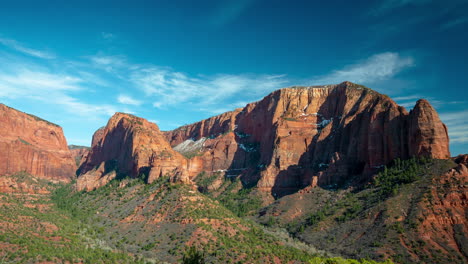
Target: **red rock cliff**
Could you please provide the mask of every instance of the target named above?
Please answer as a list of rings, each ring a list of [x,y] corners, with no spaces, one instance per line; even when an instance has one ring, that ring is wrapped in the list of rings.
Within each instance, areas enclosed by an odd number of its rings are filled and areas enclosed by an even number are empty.
[[[189,181],[190,172],[187,160],[180,154],[172,149],[170,145],[160,131],[156,124],[149,122],[145,119],[122,113],[116,113],[109,121],[106,127],[98,130],[93,137],[93,141],[91,150],[79,169],[80,176],[78,177],[77,188],[80,190],[84,189],[89,190],[102,186],[119,174],[137,177],[142,174],[148,175],[148,182],[152,182],[159,177],[168,175],[172,177],[172,180],[185,182]]]
[[[309,185],[333,185],[344,181],[353,175],[366,175],[396,158],[408,158],[412,156],[429,156],[435,158],[449,158],[447,130],[430,104],[424,100],[418,102],[414,110],[410,114],[388,97],[365,87],[348,82],[337,85],[286,88],[275,91],[258,102],[249,104],[242,109],[230,112],[170,131],[164,133],[166,137],[177,150],[181,144],[197,146],[203,169],[208,172],[224,170],[229,177],[239,175],[245,184],[256,184],[261,190],[270,191],[275,196],[292,192]]]
[[[72,155],[78,167],[79,166],[80,166],[85,159],[89,152],[89,147],[82,146],[70,145],[69,148]]]
[[[50,180],[68,182],[75,177],[76,166],[68,147],[61,127],[31,115],[15,110],[0,103],[0,175],[12,174],[23,171],[41,178]]]

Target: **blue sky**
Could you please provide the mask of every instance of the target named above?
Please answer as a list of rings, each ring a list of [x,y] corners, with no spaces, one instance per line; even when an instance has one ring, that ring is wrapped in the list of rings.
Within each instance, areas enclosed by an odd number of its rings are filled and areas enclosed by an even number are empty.
[[[276,89],[293,85],[315,85],[337,83],[347,80],[360,83],[390,96],[409,110],[419,98],[426,98],[431,102],[449,128],[452,154],[468,153],[468,98],[466,91],[468,80],[468,33],[468,2],[464,0],[430,1],[426,0],[340,1],[228,0],[170,1],[0,1],[0,102],[62,125],[69,144],[90,145],[91,137],[96,129],[106,124],[108,118],[116,111],[129,112],[157,123],[162,130],[167,130],[233,109],[259,99]]]

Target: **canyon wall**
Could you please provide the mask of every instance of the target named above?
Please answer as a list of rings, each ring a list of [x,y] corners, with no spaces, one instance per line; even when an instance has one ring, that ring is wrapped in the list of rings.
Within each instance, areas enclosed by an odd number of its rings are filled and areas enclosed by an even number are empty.
[[[204,171],[211,173],[222,171],[229,177],[240,176],[244,184],[256,186],[277,196],[293,192],[310,185],[332,186],[346,181],[355,174],[366,180],[366,176],[397,158],[405,159],[414,156],[424,156],[439,159],[445,159],[450,157],[448,146],[449,141],[446,127],[440,120],[436,112],[426,100],[419,100],[412,111],[408,113],[404,107],[399,106],[387,96],[360,85],[346,82],[336,85],[286,88],[275,91],[258,102],[250,103],[245,107],[169,131],[163,133],[176,150],[181,144],[195,147],[184,150],[196,154]]]
[[[168,175],[174,181],[189,182],[192,175],[190,164],[182,155],[172,149],[172,148],[160,131],[157,125],[146,120],[129,114],[120,113],[116,113],[108,122],[107,126],[96,131],[93,137],[91,149],[78,170],[80,175],[78,178],[77,185],[78,190],[92,190],[105,184],[116,177],[123,176],[138,177],[142,175],[146,175],[148,184],[152,182],[157,178]]]
[[[39,118],[19,111],[4,105],[0,103],[0,175],[14,174],[20,172],[25,172],[41,178],[55,181],[70,182],[75,176],[76,166],[68,147],[61,127]]]

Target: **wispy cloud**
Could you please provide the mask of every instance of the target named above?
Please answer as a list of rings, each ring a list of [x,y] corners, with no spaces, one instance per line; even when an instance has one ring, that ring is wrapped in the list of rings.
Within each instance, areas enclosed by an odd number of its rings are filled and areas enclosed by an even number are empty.
[[[73,116],[80,116],[95,120],[104,117],[114,114],[116,110],[114,106],[102,102],[95,104],[89,102],[93,100],[81,100],[78,95],[88,95],[93,92],[91,88],[95,86],[96,75],[88,72],[83,67],[78,69],[68,70],[69,63],[58,59],[52,62],[48,60],[42,60],[39,62],[19,56],[9,54],[0,58],[0,64],[9,66],[0,69],[0,100],[29,100],[36,101],[40,105],[56,107]],[[59,63],[60,67],[54,67],[55,63]]]
[[[441,100],[430,96],[426,96],[418,94],[413,94],[415,95],[409,95],[394,97],[393,100],[397,102],[400,106],[403,106],[407,108],[412,108],[414,107],[417,100],[421,99],[425,99],[429,101],[433,107],[438,108],[451,105],[460,105],[468,103],[465,101],[453,101]]]
[[[348,81],[365,84],[370,84],[379,81],[388,79],[405,69],[414,65],[414,59],[411,57],[404,57],[394,52],[386,52],[384,53],[376,54],[361,62],[344,67],[343,69],[337,70],[327,75],[316,78],[311,80],[311,83],[320,84],[328,84],[339,83],[343,81]]]
[[[113,40],[116,38],[116,35],[112,33],[107,32],[103,32],[102,31],[101,36],[103,39],[108,41]]]
[[[439,115],[441,119],[447,126],[450,139],[451,143],[468,143],[468,119],[465,118],[468,116],[468,110],[461,110],[463,111],[449,112],[444,112]]]
[[[468,23],[468,16],[464,16],[466,17],[462,17],[456,18],[443,24],[440,26],[440,30],[448,30],[455,27]]]
[[[216,8],[212,15],[208,17],[209,21],[208,21],[210,25],[217,28],[225,25],[233,21],[239,17],[243,12],[255,2],[255,0],[229,0],[225,1],[219,1],[220,5]]]
[[[394,97],[393,100],[399,104],[399,105],[409,109],[414,107],[416,103],[417,100],[421,99],[425,98],[424,99],[430,100],[433,98],[428,98],[425,96],[417,94],[413,94],[415,95],[409,95]],[[433,103],[432,100],[431,103]]]
[[[415,100],[420,99],[425,97],[421,95],[416,94],[418,95],[411,95],[395,97],[394,96],[393,100],[398,101],[402,101]]]
[[[29,48],[25,47],[24,45],[20,43],[15,40],[3,38],[0,38],[0,44],[1,44],[15,50],[27,55],[39,58],[46,59],[54,59],[55,57],[54,55],[48,52]]]
[[[374,8],[371,10],[371,14],[376,15],[380,15],[383,13],[390,12],[396,9],[412,5],[415,6],[427,4],[431,2],[431,0],[386,0],[382,1],[378,1],[379,5]]]
[[[96,55],[88,57],[94,67],[104,70],[108,72],[115,72],[116,69],[125,67],[128,65],[127,64],[125,56],[121,55],[106,56],[102,55]]]
[[[82,116],[89,116],[103,114],[110,115],[115,113],[115,109],[109,105],[93,105],[79,100],[69,95],[69,93],[87,89],[83,86],[85,82],[77,77],[61,74],[55,74],[48,72],[25,69],[17,69],[14,74],[0,72],[0,98],[14,99],[23,98],[49,103],[53,100],[54,104],[63,106],[69,113]]]
[[[138,100],[126,95],[119,95],[117,99],[119,103],[124,104],[138,106],[142,104],[142,101]]]
[[[217,108],[201,108],[201,110],[210,113],[215,114],[219,114],[234,110],[238,108],[246,106],[246,105],[251,102],[243,101],[238,101],[236,102],[227,104],[221,107]]]
[[[165,68],[150,67],[152,68],[142,68],[132,73],[131,79],[135,86],[142,90],[147,96],[151,96],[157,98],[152,105],[158,108],[163,108],[167,106],[186,103],[188,102],[198,107],[203,106],[203,110],[209,107],[219,108],[219,105],[226,105],[227,101],[237,96],[252,100],[257,100],[261,96],[265,94],[288,84],[289,82],[284,75],[229,75],[225,74],[205,77],[189,77],[188,75]]]
[[[440,112],[439,116],[442,121],[447,125],[451,144],[452,143],[468,143],[468,119],[465,117],[468,116],[468,110],[461,110],[463,111]],[[398,104],[407,108],[413,108],[417,99],[423,98],[427,99],[435,108],[443,107],[449,105],[456,105],[466,104],[466,101],[444,101],[435,99],[431,97],[427,97],[419,95],[410,95],[406,96],[396,97],[394,99]]]
[[[0,97],[8,97],[12,98],[21,97],[36,97],[43,94],[47,91],[51,93],[80,90],[80,79],[72,76],[59,74],[53,74],[45,72],[36,71],[32,71],[28,69],[19,69],[13,74],[0,73],[0,88]]]

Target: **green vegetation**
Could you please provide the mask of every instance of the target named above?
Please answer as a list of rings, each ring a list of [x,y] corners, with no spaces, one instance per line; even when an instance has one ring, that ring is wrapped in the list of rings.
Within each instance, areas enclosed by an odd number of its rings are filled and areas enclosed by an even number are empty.
[[[60,126],[56,124],[41,118],[37,116],[31,114],[25,113],[26,114],[30,116],[36,120],[37,121],[45,122],[46,124],[51,125],[56,127],[60,127]]]
[[[72,218],[94,225],[93,229],[97,231],[97,237],[113,248],[138,255],[142,253],[158,261],[164,261],[173,262],[181,260],[185,252],[186,260],[190,256],[197,255],[183,250],[189,241],[195,241],[195,246],[204,254],[206,262],[229,263],[237,258],[243,262],[262,262],[267,258],[275,256],[282,260],[299,260],[306,262],[311,256],[301,250],[280,244],[274,236],[265,233],[260,226],[252,222],[239,218],[215,200],[195,191],[188,185],[170,183],[167,177],[163,177],[150,184],[145,184],[141,179],[128,179],[114,180],[102,188],[87,193],[81,192],[70,193],[70,187],[63,187],[54,192],[54,198],[59,208],[68,212]],[[225,184],[233,190],[240,182],[227,180]],[[239,212],[248,212],[241,208]],[[152,223],[156,218],[157,224]]]
[[[202,156],[203,154],[204,153],[199,150],[192,150],[194,151],[180,152],[185,158],[190,159],[196,156]]]
[[[247,188],[243,187],[241,181],[237,177],[229,178],[221,176],[220,174],[214,174],[208,177],[205,173],[201,173],[196,179],[197,184],[203,193],[204,193],[211,198],[217,200],[225,207],[239,217],[243,217],[255,213],[262,205],[261,200],[256,196],[250,194],[255,188]],[[209,187],[214,181],[221,177],[223,177],[223,183],[219,188],[220,192],[216,194],[213,192],[208,192]]]
[[[21,138],[18,138],[20,142],[21,142],[26,145],[32,145],[32,144]]]
[[[195,246],[191,246],[184,254],[182,261],[183,264],[204,264],[205,262],[205,258],[204,253],[197,250]]]
[[[383,171],[379,173],[377,177],[374,180],[374,186],[379,188],[377,194],[380,198],[382,200],[392,195],[396,195],[401,185],[408,184],[420,179],[426,170],[426,165],[429,165],[431,163],[431,159],[423,158],[412,158],[408,160],[404,160],[396,159],[392,166],[388,167],[385,166]]]
[[[392,260],[388,260],[383,262],[379,262],[371,260],[367,260],[363,259],[361,260],[345,259],[337,257],[335,258],[329,258],[315,257],[308,262],[311,264],[380,264],[378,263],[385,264],[393,264]]]
[[[145,263],[141,259],[133,257],[123,252],[114,251],[102,244],[96,237],[97,233],[91,226],[84,224],[55,206],[49,195],[42,194],[2,193],[0,205],[0,242],[1,246],[0,257],[3,263],[34,263],[46,261],[60,263]],[[37,190],[51,191],[60,186],[38,179],[34,178],[23,173],[12,176],[16,181],[25,183]]]
[[[305,251],[302,247],[285,243],[263,227],[245,218],[258,212],[262,205],[261,201],[255,193],[256,188],[246,188],[237,177],[228,178],[218,174],[209,175],[202,173],[195,180],[202,194],[187,185],[168,182],[170,177],[161,177],[151,184],[145,184],[143,178],[133,179],[121,177],[96,190],[89,192],[76,192],[71,185],[57,185],[40,182],[50,190],[51,194],[42,196],[38,201],[49,205],[49,211],[42,211],[36,208],[24,206],[24,201],[14,203],[15,207],[0,211],[0,221],[15,219],[12,215],[33,216],[34,223],[51,223],[59,228],[50,233],[45,229],[35,234],[29,230],[38,230],[36,225],[24,227],[21,235],[11,232],[0,232],[0,241],[23,247],[11,250],[5,258],[11,262],[27,262],[50,261],[56,262],[113,263],[177,262],[188,263],[262,263],[273,262],[278,258],[281,262],[322,263],[333,263],[375,264],[379,262],[368,260],[356,260],[337,258],[324,258],[314,252]],[[406,192],[410,184],[423,180],[431,160],[412,159],[405,161],[396,160],[393,165],[383,170],[367,188],[351,190],[334,190],[335,194],[325,205],[303,218],[302,222],[288,225],[288,230],[299,236],[306,236],[318,230],[364,218],[372,208],[381,206],[382,201]],[[412,222],[397,221],[389,224],[386,230],[374,240],[361,245],[364,249],[387,246],[388,241],[408,232]],[[324,243],[339,244],[340,238],[336,233],[329,233]],[[265,222],[266,226],[274,227],[282,224],[277,219],[270,216]],[[408,260],[407,255],[395,256],[394,260]],[[12,203],[13,196],[5,196],[8,204]],[[22,175],[18,180],[28,181],[28,175]],[[390,215],[389,209],[378,209]],[[418,215],[407,209],[409,216]],[[420,241],[414,247],[422,246],[424,241]],[[362,254],[346,256],[366,257]]]
[[[73,145],[68,145],[68,147],[70,150],[77,149],[89,149],[87,150],[91,149],[90,147],[78,145],[75,145],[71,144]]]
[[[418,261],[430,263],[455,263],[457,258],[464,256],[454,250],[442,240],[437,241],[438,245],[442,245],[447,252],[439,251],[426,239],[421,239],[421,224],[427,215],[450,213],[437,209],[433,196],[439,195],[438,199],[446,199],[442,196],[453,191],[454,186],[463,186],[463,181],[454,178],[452,183],[438,183],[437,178],[455,166],[454,161],[422,158],[413,158],[406,160],[395,160],[387,167],[383,167],[380,173],[369,183],[344,189],[323,190],[319,192],[322,197],[316,197],[323,205],[308,206],[310,213],[290,221],[281,218],[270,225],[277,227],[285,227],[294,236],[306,242],[319,244],[323,250],[340,253],[348,257],[356,259],[362,258],[383,259],[385,255],[377,250],[390,249],[392,253],[391,260],[400,263],[408,263]],[[287,212],[286,206],[293,204],[285,198],[283,207],[277,204],[273,209],[277,212]],[[271,209],[265,216],[259,219],[268,226]],[[464,235],[459,235],[457,239],[462,245],[465,240]],[[321,260],[319,263],[346,263]]]
[[[3,104],[1,104],[8,108],[13,110],[16,111],[23,113],[31,117],[37,121],[41,121],[53,126],[60,127],[59,125],[52,123],[37,116],[27,113],[20,111],[16,109]]]
[[[217,179],[220,177],[223,177],[219,174],[221,173],[214,173],[210,176],[207,175],[206,172],[202,172],[195,177],[195,181],[198,186],[200,191],[203,193],[208,193],[208,191],[210,187],[215,181]]]
[[[304,229],[301,225],[309,226],[313,227],[330,217],[334,216],[334,220],[338,223],[343,223],[358,217],[359,214],[391,196],[397,195],[402,186],[403,186],[421,179],[423,175],[427,172],[427,168],[433,160],[424,158],[413,158],[408,160],[404,160],[396,159],[390,167],[386,167],[378,174],[370,188],[354,192],[349,192],[341,199],[334,202],[330,202],[317,211],[310,214],[302,224],[289,225],[289,230],[294,233]]]

